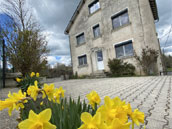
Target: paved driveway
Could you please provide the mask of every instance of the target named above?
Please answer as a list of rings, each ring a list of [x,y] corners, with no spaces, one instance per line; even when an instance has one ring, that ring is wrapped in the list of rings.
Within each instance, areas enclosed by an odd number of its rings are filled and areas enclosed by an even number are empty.
[[[75,100],[80,95],[82,100],[85,99],[86,94],[93,90],[97,91],[101,97],[103,104],[103,99],[105,96],[109,96],[112,98],[116,96],[118,96],[122,99],[127,101],[131,103],[133,109],[134,108],[138,108],[145,113],[146,117],[145,116],[146,125],[147,129],[172,129],[172,76],[165,76],[163,77],[137,77],[119,78],[115,78],[95,79],[73,80],[58,82],[54,82],[54,83],[56,87],[63,86],[63,87],[66,91],[66,96],[72,96]],[[0,129],[8,129],[4,127],[6,126],[5,125],[11,126],[10,129],[14,128],[16,123],[14,122],[10,119],[11,122],[8,123],[9,119],[6,111],[4,112],[0,112],[0,125],[1,125]],[[0,95],[4,94],[5,95],[8,90],[9,89],[4,89],[0,91]],[[17,115],[16,111],[13,117]],[[6,98],[2,96],[1,96],[1,98]],[[15,90],[17,89],[12,89]],[[9,123],[14,123],[12,124]]]

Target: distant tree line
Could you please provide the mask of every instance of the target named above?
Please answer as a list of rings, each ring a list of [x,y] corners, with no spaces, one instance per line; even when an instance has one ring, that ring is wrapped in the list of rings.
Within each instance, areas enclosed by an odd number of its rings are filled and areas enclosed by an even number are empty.
[[[64,80],[67,75],[69,78],[73,75],[72,66],[67,66],[64,64],[58,63],[53,67],[52,68],[49,64],[46,70],[42,71],[42,75],[48,77],[49,78],[64,77]]]
[[[169,69],[172,69],[172,56],[168,55],[164,55],[163,53],[162,57],[163,63],[165,70],[165,71]]]

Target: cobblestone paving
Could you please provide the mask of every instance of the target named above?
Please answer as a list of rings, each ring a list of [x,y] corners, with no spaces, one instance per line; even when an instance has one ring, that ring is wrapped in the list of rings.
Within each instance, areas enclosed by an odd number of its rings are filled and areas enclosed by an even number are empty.
[[[103,103],[103,98],[108,95],[112,98],[118,96],[122,99],[128,101],[126,102],[130,102],[132,107],[134,108],[138,108],[145,113],[146,117],[145,116],[146,129],[172,129],[172,76],[164,76],[162,77],[139,77],[119,78],[115,78],[95,79],[73,80],[58,82],[54,82],[55,86],[58,87],[63,86],[63,87],[66,91],[66,96],[72,96],[75,100],[80,95],[82,100],[86,98],[86,94],[93,90],[97,91],[101,97],[102,101],[101,103]],[[15,111],[12,117],[13,117],[13,119],[8,117],[7,111],[2,111],[4,112],[0,112],[0,129],[11,129],[15,128],[17,124],[14,118],[19,114]],[[8,93],[9,89],[4,89],[0,91],[1,98],[0,99],[4,99],[6,94]],[[10,89],[13,90],[17,90],[16,88],[14,89]]]

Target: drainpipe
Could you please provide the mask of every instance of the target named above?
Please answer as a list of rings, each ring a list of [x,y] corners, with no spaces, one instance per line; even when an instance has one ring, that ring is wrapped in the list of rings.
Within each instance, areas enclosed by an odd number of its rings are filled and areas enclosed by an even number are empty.
[[[91,65],[92,74],[94,74],[93,67],[92,54],[92,53],[95,51],[91,49],[90,57]]]

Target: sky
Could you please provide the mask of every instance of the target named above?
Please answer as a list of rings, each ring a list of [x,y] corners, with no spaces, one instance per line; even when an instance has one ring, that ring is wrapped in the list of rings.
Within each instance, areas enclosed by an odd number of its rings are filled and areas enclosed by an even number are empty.
[[[77,6],[80,0],[29,0],[29,5],[33,11],[32,11],[35,16],[40,24],[44,29],[43,33],[47,35],[48,45],[49,50],[50,48],[50,52],[47,57],[48,61],[51,66],[54,66],[57,62],[62,63],[69,65],[71,61],[70,56],[69,40],[67,35],[64,34],[64,31]],[[166,54],[168,54],[172,55],[172,0],[157,0],[158,11],[160,20],[159,21],[156,25],[157,32],[160,39],[160,43],[161,47],[165,50]],[[3,1],[5,0],[0,0],[0,4]],[[171,32],[169,36],[169,34],[171,28]],[[168,37],[168,42],[167,40]]]

